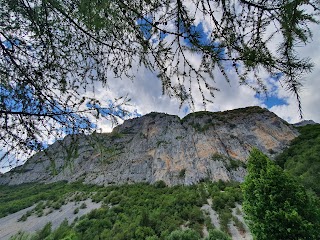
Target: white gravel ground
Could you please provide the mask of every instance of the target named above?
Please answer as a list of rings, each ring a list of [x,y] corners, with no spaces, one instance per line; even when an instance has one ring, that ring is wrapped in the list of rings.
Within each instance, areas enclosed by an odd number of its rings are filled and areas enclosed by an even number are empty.
[[[232,236],[232,240],[252,240],[253,238],[251,234],[249,229],[246,224],[243,217],[242,206],[238,204],[236,204],[236,208],[232,209],[232,215],[236,217],[243,223],[245,228],[245,232],[240,232],[238,228],[235,225],[233,221],[231,221],[228,225],[229,231]],[[212,226],[213,224],[216,229],[218,229],[222,228],[220,226],[219,217],[218,213],[212,209],[212,199],[208,199],[208,204],[203,205],[201,208],[204,211],[208,213],[211,220]],[[205,237],[208,236],[208,232],[206,228],[204,228],[203,231]],[[237,208],[241,211],[241,215],[236,215],[236,211]]]
[[[73,222],[75,218],[83,215],[88,213],[93,210],[101,207],[101,203],[94,203],[89,199],[76,203],[74,202],[70,202],[62,206],[60,210],[55,210],[51,213],[45,216],[38,217],[34,215],[29,216],[27,220],[23,222],[17,220],[28,211],[33,209],[34,206],[28,208],[7,216],[0,219],[0,240],[6,240],[20,231],[31,233],[41,229],[50,221],[54,230],[56,228],[63,222],[64,218],[68,220],[69,224]],[[78,213],[74,215],[74,209],[79,208],[82,203],[86,203],[87,207],[83,209],[79,209]]]

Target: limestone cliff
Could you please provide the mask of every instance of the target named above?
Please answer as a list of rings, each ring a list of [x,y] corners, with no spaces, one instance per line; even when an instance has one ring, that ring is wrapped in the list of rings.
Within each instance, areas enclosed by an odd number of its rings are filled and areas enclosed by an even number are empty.
[[[26,162],[23,166],[16,168],[0,177],[0,184],[17,184],[36,181],[49,182],[63,180],[72,181],[81,180],[88,183],[101,184],[107,184],[141,182],[153,183],[162,180],[169,185],[196,183],[204,179],[230,181],[228,180],[242,181],[246,173],[245,166],[246,159],[251,149],[255,147],[272,157],[284,149],[297,135],[297,131],[290,125],[273,113],[259,107],[250,107],[224,112],[199,112],[190,114],[182,119],[178,117],[161,113],[151,113],[141,117],[125,121],[122,125],[116,127],[111,134],[99,134],[70,136],[51,145],[46,152],[37,153]]]

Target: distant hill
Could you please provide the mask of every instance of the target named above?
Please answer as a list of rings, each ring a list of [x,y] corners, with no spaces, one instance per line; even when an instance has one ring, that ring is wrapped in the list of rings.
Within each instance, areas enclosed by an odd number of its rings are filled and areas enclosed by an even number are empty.
[[[319,124],[317,123],[312,120],[303,120],[303,121],[293,124],[295,127],[300,127],[308,125],[312,125]]]

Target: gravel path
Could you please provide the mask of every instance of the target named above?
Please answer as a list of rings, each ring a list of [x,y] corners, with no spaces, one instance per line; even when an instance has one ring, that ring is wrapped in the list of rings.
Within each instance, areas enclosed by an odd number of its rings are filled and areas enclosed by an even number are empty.
[[[240,232],[238,228],[236,228],[236,227],[233,221],[232,221],[228,224],[229,230],[232,236],[232,239],[237,240],[252,240],[253,238],[248,227],[245,222],[243,215],[242,206],[238,204],[236,204],[236,208],[233,208],[232,211],[232,215],[234,216],[243,223],[245,230],[245,232]],[[237,212],[237,207],[240,211],[242,213],[238,215]]]
[[[219,218],[218,214],[215,212],[209,204],[202,205],[201,210],[207,211],[205,212],[209,213],[209,216],[211,220],[212,225],[216,226],[215,227],[215,228],[220,229],[220,225]]]
[[[228,225],[229,231],[231,235],[233,240],[252,240],[253,238],[251,234],[249,229],[246,224],[243,217],[242,206],[238,204],[236,204],[236,208],[232,209],[232,215],[236,217],[240,221],[244,224],[245,232],[240,232],[238,228],[236,227],[234,222],[232,220]],[[212,226],[213,224],[216,229],[220,229],[220,227],[219,216],[217,212],[212,209],[212,199],[207,199],[208,203],[209,204],[202,205],[201,210],[206,212],[208,213],[211,220]],[[206,228],[204,228],[203,231],[205,237],[209,236],[208,235],[208,232]],[[240,211],[242,213],[238,215],[236,209],[237,211],[237,207]]]
[[[62,223],[64,219],[67,219],[69,223],[73,223],[74,219],[88,213],[94,209],[101,207],[101,203],[94,203],[89,199],[75,204],[75,202],[70,202],[62,206],[61,209],[53,211],[53,212],[45,216],[38,217],[34,215],[29,216],[27,220],[23,222],[18,222],[18,219],[28,211],[33,209],[34,206],[28,208],[7,216],[0,219],[0,240],[6,240],[20,231],[31,232],[35,232],[40,229],[44,227],[48,222],[52,222],[52,229],[56,228]],[[79,209],[78,213],[74,215],[74,209],[79,208],[82,203],[86,203],[87,207],[83,209]]]

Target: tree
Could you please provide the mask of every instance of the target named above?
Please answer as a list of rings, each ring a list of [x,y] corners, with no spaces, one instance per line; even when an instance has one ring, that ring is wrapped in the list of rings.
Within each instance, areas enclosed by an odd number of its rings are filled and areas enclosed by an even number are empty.
[[[247,166],[248,174],[242,187],[244,196],[243,208],[245,212],[248,221],[249,227],[255,238],[260,240],[269,239],[319,239],[320,235],[320,210],[319,199],[308,194],[301,184],[296,181],[293,177],[289,175],[262,153],[255,149],[251,154]]]
[[[163,87],[163,93],[179,99],[181,103],[188,102],[192,107],[194,103],[193,91],[200,90],[204,106],[213,100],[215,92],[219,90],[215,86],[215,72],[220,71],[229,82],[229,71],[233,71],[238,75],[239,83],[247,85],[259,92],[267,92],[266,86],[259,73],[266,72],[280,79],[285,87],[296,94],[300,110],[299,88],[302,74],[311,70],[312,66],[308,59],[300,59],[295,50],[296,46],[305,45],[313,35],[309,28],[310,23],[316,23],[319,12],[318,0],[286,0],[282,1],[264,0],[240,0],[236,1],[224,0],[191,0],[187,1],[175,0],[156,0],[140,1],[112,0],[108,1],[94,0],[29,0],[2,0],[0,8],[0,99],[0,130],[0,142],[9,149],[40,150],[44,148],[43,139],[53,135],[58,138],[65,134],[93,131],[96,126],[92,121],[93,117],[123,117],[126,112],[121,106],[128,102],[127,98],[116,99],[115,103],[103,104],[87,92],[98,82],[107,87],[109,76],[134,78],[135,66],[147,68],[157,73]],[[191,54],[198,57],[200,64],[194,63],[190,58]],[[272,47],[275,39],[280,39],[277,48]],[[205,24],[200,23],[201,19],[205,20]]]

